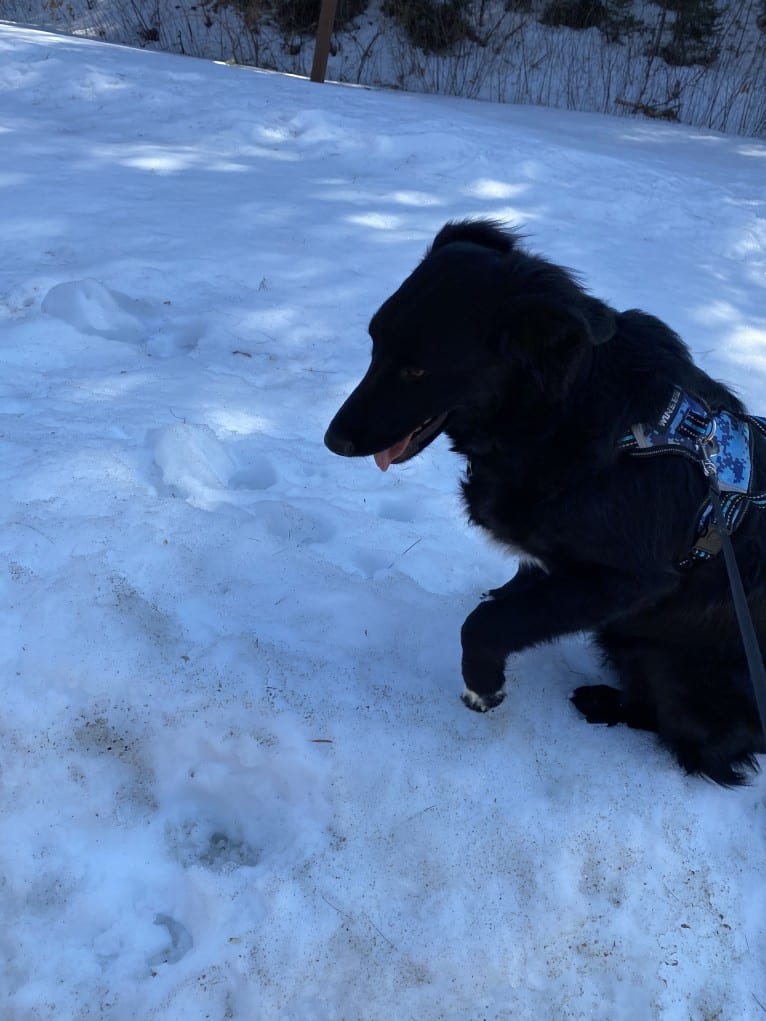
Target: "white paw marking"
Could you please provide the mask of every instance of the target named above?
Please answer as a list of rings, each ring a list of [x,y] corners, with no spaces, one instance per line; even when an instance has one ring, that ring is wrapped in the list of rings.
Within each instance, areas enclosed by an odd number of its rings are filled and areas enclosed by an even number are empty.
[[[503,700],[505,696],[503,689],[486,699],[465,686],[461,697],[464,703],[471,709],[482,712],[486,712],[500,704]]]

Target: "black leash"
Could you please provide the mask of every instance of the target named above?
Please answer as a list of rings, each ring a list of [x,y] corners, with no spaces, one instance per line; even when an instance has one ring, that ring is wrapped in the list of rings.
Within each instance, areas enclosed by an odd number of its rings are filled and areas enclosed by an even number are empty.
[[[708,480],[713,514],[713,522],[720,536],[734,604],[761,723],[762,732],[766,736],[766,672],[758,640],[730,536],[721,507],[720,492],[716,468],[705,448],[713,439],[715,428],[712,433],[702,441],[700,446],[703,469]]]

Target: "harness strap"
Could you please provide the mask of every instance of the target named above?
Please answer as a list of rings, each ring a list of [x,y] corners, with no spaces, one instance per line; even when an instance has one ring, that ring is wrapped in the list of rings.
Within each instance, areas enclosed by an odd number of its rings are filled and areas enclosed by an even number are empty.
[[[720,491],[715,468],[709,460],[704,457],[703,446],[703,468],[708,478],[712,511],[713,526],[718,532],[723,550],[736,615],[740,631],[763,735],[766,736],[766,671],[759,643],[730,536],[730,532],[725,523],[720,497]]]
[[[702,467],[707,459],[716,476],[720,499],[722,520],[729,532],[733,532],[742,522],[750,504],[766,508],[766,493],[758,494],[751,493],[753,428],[766,436],[766,420],[749,416],[736,416],[727,411],[712,412],[704,401],[675,387],[668,404],[654,424],[636,423],[618,442],[618,448],[633,456],[681,455]],[[712,499],[708,496],[698,510],[695,543],[687,556],[678,565],[686,569],[697,561],[710,559],[721,551],[721,536],[715,524]]]
[[[709,494],[701,509],[695,545],[680,566],[687,567],[701,559],[709,559],[723,550],[736,615],[740,630],[762,730],[766,736],[766,673],[759,643],[730,536],[743,519],[750,503],[760,508],[766,507],[766,492],[756,493],[751,492],[753,472],[753,433],[758,432],[766,439],[766,418],[751,416],[735,416],[724,410],[714,415],[703,402],[676,387],[666,408],[655,425],[635,425],[617,444],[631,456],[651,456],[667,453],[682,454],[698,464],[708,480]]]

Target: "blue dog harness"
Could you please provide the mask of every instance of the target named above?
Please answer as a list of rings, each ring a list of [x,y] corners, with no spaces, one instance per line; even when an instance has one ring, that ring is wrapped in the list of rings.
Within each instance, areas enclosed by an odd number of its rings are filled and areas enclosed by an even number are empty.
[[[700,466],[707,476],[715,470],[721,495],[721,504],[727,529],[731,534],[742,521],[750,505],[766,508],[766,492],[753,493],[753,431],[759,431],[766,439],[766,418],[735,415],[727,411],[712,412],[701,400],[676,387],[668,404],[655,424],[635,424],[618,442],[618,448],[633,456],[646,457],[673,454],[684,456]],[[721,538],[713,523],[712,501],[708,497],[700,508],[694,546],[679,566],[688,567],[700,560],[708,560],[721,551]]]

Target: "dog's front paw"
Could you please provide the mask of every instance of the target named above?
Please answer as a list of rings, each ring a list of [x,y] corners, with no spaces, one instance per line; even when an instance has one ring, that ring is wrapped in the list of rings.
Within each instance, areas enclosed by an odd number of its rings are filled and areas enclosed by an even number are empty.
[[[505,691],[501,689],[491,694],[480,695],[467,687],[465,687],[461,697],[463,704],[470,709],[474,711],[484,713],[499,706],[505,698]]]

